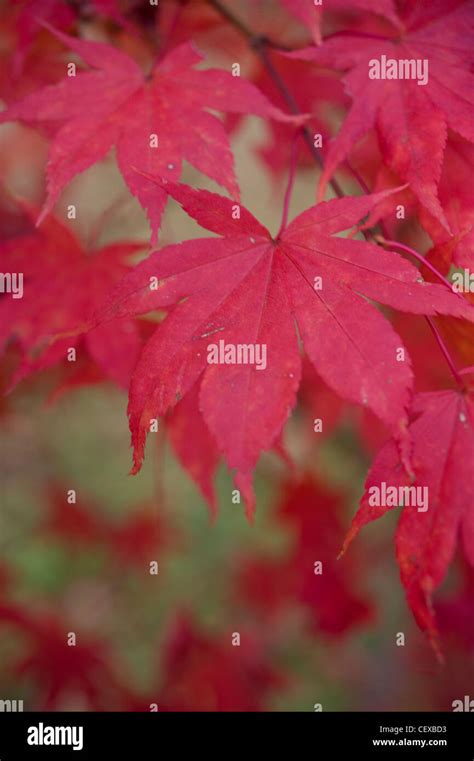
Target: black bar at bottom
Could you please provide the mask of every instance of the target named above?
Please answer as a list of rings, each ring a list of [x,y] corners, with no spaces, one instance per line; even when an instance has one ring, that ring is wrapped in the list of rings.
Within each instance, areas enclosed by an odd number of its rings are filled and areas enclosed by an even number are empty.
[[[26,759],[132,759],[136,761],[154,760],[187,751],[191,760],[195,755],[210,757],[241,756],[244,760],[261,748],[267,754],[273,752],[293,758],[310,753],[313,759],[347,758],[412,759],[449,759],[455,761],[474,761],[474,714],[466,713],[255,713],[251,714],[237,713],[32,713],[0,713],[0,761],[22,761]]]

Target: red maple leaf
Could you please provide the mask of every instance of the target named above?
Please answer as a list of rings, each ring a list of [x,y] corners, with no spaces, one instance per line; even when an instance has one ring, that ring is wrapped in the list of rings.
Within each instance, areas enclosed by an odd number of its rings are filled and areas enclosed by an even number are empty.
[[[18,342],[24,357],[15,374],[13,384],[35,371],[50,367],[67,359],[69,348],[81,349],[79,327],[85,324],[106,294],[123,276],[131,266],[130,258],[144,247],[142,243],[128,243],[112,244],[96,251],[87,251],[68,227],[51,216],[39,230],[30,231],[5,241],[0,247],[0,260],[3,273],[15,273],[23,278],[22,295],[18,298],[12,293],[5,293],[0,300],[0,348],[10,341]],[[136,324],[128,319],[101,326],[84,336],[85,350],[107,377],[126,388],[142,342]],[[57,337],[70,333],[66,339]]]
[[[459,535],[462,541],[468,562],[474,566],[474,485],[472,474],[474,463],[474,400],[471,394],[464,394],[457,391],[442,391],[417,395],[415,399],[410,430],[413,440],[413,465],[416,479],[411,483],[402,467],[396,445],[392,440],[384,446],[376,458],[366,480],[364,495],[345,542],[345,549],[364,525],[380,517],[395,507],[402,508],[396,539],[396,551],[402,582],[406,592],[408,602],[420,627],[426,632],[437,652],[439,652],[438,634],[431,602],[432,595],[442,582],[454,555]],[[395,504],[388,498],[390,486],[397,490],[404,487],[425,491],[413,492],[417,497],[417,505],[412,505],[413,499],[404,491],[393,492]],[[385,493],[385,504],[376,505],[376,496]]]
[[[166,421],[169,437],[175,453],[184,468],[194,481],[209,505],[211,521],[217,517],[217,501],[213,483],[214,478],[220,459],[219,450],[199,408],[199,385],[195,384],[187,394],[174,407]],[[287,465],[291,466],[291,460],[280,439],[277,439],[274,446],[275,451]]]
[[[280,519],[296,530],[296,545],[289,565],[296,578],[296,597],[310,609],[313,629],[335,636],[342,635],[354,627],[369,623],[373,616],[372,605],[360,589],[360,579],[363,566],[359,558],[346,565],[337,559],[337,546],[343,533],[341,516],[342,508],[342,497],[324,487],[307,474],[297,483],[289,483],[284,491],[278,512]],[[315,560],[321,563],[321,573],[315,573]]]
[[[16,12],[15,25],[17,33],[17,45],[14,57],[14,68],[20,71],[30,49],[39,33],[43,31],[41,22],[49,22],[61,30],[66,31],[72,27],[76,19],[77,9],[73,8],[73,4],[65,3],[60,0],[12,0],[13,7]]]
[[[286,681],[285,677],[272,665],[265,642],[260,635],[256,636],[252,631],[240,631],[240,646],[234,647],[231,640],[231,631],[214,636],[200,631],[191,617],[184,613],[178,616],[169,631],[165,645],[163,664],[163,683],[156,699],[159,711],[261,711],[268,694],[282,687]]]
[[[78,174],[102,158],[115,146],[118,165],[130,191],[147,211],[152,230],[152,242],[156,242],[157,233],[167,197],[134,169],[177,180],[180,175],[184,159],[238,198],[239,190],[234,171],[234,159],[223,124],[210,110],[250,114],[296,123],[305,118],[287,116],[272,104],[250,82],[219,69],[195,70],[204,57],[189,43],[180,45],[155,64],[147,76],[132,58],[110,45],[73,38],[50,28],[52,32],[91,67],[94,71],[80,72],[28,96],[0,115],[0,122],[15,120],[46,127],[54,133],[47,169],[48,197],[39,221],[51,211],[65,186]]]
[[[455,265],[459,267],[473,268],[474,222],[474,212],[472,200],[471,182],[474,171],[474,144],[470,143],[453,133],[447,143],[439,188],[439,196],[452,232],[456,237],[449,251],[448,272],[451,259]],[[420,208],[420,221],[434,242],[435,247],[430,255],[435,258],[453,240],[442,225],[425,210]]]
[[[100,512],[88,502],[86,506],[82,501],[77,503],[70,504],[66,500],[67,489],[56,483],[51,483],[48,488],[47,512],[40,530],[46,534],[62,541],[69,549],[86,548],[91,545],[100,544],[104,539],[105,528],[100,516]]]
[[[373,609],[370,602],[360,590],[360,578],[363,565],[358,558],[346,558],[344,562],[337,559],[338,551],[344,532],[341,516],[343,501],[340,495],[330,491],[319,483],[308,473],[299,478],[291,480],[284,484],[276,515],[277,519],[293,532],[294,540],[291,550],[282,560],[248,557],[239,576],[237,587],[238,598],[268,615],[273,621],[297,602],[308,610],[310,627],[316,632],[322,632],[333,637],[342,636],[355,627],[368,623],[373,616]],[[321,564],[316,573],[315,562]]]
[[[472,306],[443,286],[424,283],[417,269],[397,255],[365,242],[331,236],[356,224],[380,199],[379,195],[330,201],[306,210],[274,237],[244,208],[219,195],[171,183],[162,185],[200,225],[222,236],[170,245],[149,256],[119,285],[98,317],[98,321],[146,313],[157,308],[172,308],[142,352],[131,383],[128,409],[134,449],[134,473],[140,469],[150,421],[170,408],[200,380],[199,405],[205,421],[230,468],[236,468],[235,483],[244,492],[250,514],[253,508],[252,472],[262,450],[271,448],[294,404],[302,371],[295,321],[309,357],[324,381],[344,398],[371,408],[383,421],[400,431],[405,419],[412,379],[409,361],[396,361],[402,343],[387,321],[366,299],[373,299],[407,312],[433,314],[439,312],[472,318]],[[209,362],[210,352],[225,351],[227,345],[260,347],[266,363],[225,361]]]
[[[69,646],[67,642],[68,632],[71,628],[77,632],[77,626],[63,622],[54,612],[46,611],[33,613],[18,605],[6,602],[0,605],[0,627],[13,627],[16,633],[26,637],[27,645],[24,653],[20,655],[8,666],[17,681],[27,679],[32,681],[37,688],[36,705],[37,710],[54,710],[62,707],[64,701],[79,697],[87,702],[89,710],[107,710],[114,700],[122,707],[131,700],[129,692],[118,677],[114,660],[110,655],[110,644],[89,634],[77,633],[78,640],[75,646]]]
[[[372,127],[376,127],[384,160],[411,188],[428,211],[449,230],[449,225],[437,194],[447,136],[448,126],[468,140],[474,141],[473,98],[474,78],[469,69],[473,61],[472,34],[474,19],[474,3],[461,1],[443,5],[444,14],[432,14],[429,7],[432,3],[410,4],[404,19],[404,31],[394,28],[392,33],[375,34],[362,31],[337,33],[320,47],[308,48],[291,55],[349,72],[344,79],[347,91],[353,100],[353,105],[329,149],[320,186],[321,195],[335,170],[358,140]],[[396,62],[397,78],[371,78],[369,71],[378,74],[372,61],[379,62],[383,60]],[[423,63],[422,75],[415,78],[398,78],[400,64]]]
[[[178,532],[169,525],[163,514],[153,504],[145,504],[133,507],[119,523],[106,520],[103,508],[88,497],[82,498],[75,504],[69,504],[66,500],[67,489],[53,482],[48,489],[48,499],[47,512],[41,530],[46,535],[60,540],[70,549],[85,549],[92,547],[108,551],[116,557],[121,564],[131,568],[143,569],[159,550],[160,555],[178,540]]]
[[[316,372],[314,366],[306,356],[302,362],[302,375],[299,393],[299,398],[303,408],[312,418],[307,424],[307,431],[309,439],[313,445],[315,432],[314,430],[315,422],[321,420],[321,430],[318,437],[324,439],[331,434],[342,420],[346,406],[345,402],[324,383]]]
[[[358,407],[346,402],[329,388],[320,378],[306,356],[303,360],[303,367],[302,380],[299,395],[303,410],[306,414],[304,427],[308,443],[314,457],[314,447],[327,440],[339,426],[346,424],[350,422],[358,435],[359,441],[369,453],[376,452],[387,437],[386,427],[381,422],[369,409]],[[439,358],[434,347],[437,360]],[[409,346],[404,340],[404,345]]]
[[[436,602],[435,609],[440,631],[443,637],[448,637],[459,646],[472,653],[474,649],[474,566],[470,565],[463,558],[460,564],[461,582],[456,591]]]
[[[141,571],[151,560],[155,559],[157,552],[162,557],[164,551],[177,544],[178,534],[167,522],[163,514],[159,512],[153,504],[144,504],[133,510],[121,524],[107,527],[106,545],[116,556],[120,563],[131,568],[135,568]]]
[[[198,486],[205,499],[209,502],[212,518],[217,514],[217,503],[213,483],[213,479],[220,459],[218,449],[199,409],[199,390],[197,383],[173,409],[167,424],[171,443],[178,458],[183,466]]]

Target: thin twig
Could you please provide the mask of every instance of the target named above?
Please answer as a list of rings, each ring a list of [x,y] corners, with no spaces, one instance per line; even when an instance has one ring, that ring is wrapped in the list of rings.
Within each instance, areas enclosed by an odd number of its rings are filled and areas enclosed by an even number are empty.
[[[448,349],[431,317],[425,316],[428,323],[441,350],[455,380],[461,390],[464,391],[466,387],[463,379],[454,362]]]
[[[289,208],[293,186],[295,181],[296,169],[298,154],[298,141],[301,133],[297,131],[294,136],[292,146],[288,183],[285,194],[283,208],[282,218],[280,228],[277,234],[277,240],[286,228],[288,222]]]
[[[253,31],[238,17],[223,4],[218,0],[208,0],[209,4],[236,29],[251,42],[255,37]]]
[[[444,285],[446,285],[451,292],[455,292],[452,285],[426,258],[410,247],[404,244],[399,243],[396,241],[377,238],[378,242],[386,246],[398,248],[411,255],[419,261],[422,265],[427,267]]]
[[[283,48],[266,37],[257,35],[239,18],[218,0],[208,0],[209,4],[213,7],[239,31],[245,36],[248,42],[260,59],[272,80],[280,93],[291,113],[298,116],[302,113],[295,99],[278,72],[269,55],[268,48]],[[304,127],[302,131],[303,137],[313,157],[321,168],[323,168],[323,160],[320,151],[314,146],[313,137],[308,127]],[[336,180],[331,180],[330,183],[337,197],[344,198],[344,193]]]
[[[268,73],[281,95],[291,113],[295,115],[302,115],[295,98],[287,87],[273,63],[268,52],[266,39],[263,37],[253,39],[252,46],[264,65]],[[320,151],[315,147],[312,133],[306,125],[302,129],[302,134],[305,141],[311,154],[321,169],[323,169],[324,163]],[[338,182],[334,178],[330,180],[330,184],[335,194],[339,198],[343,198],[345,194]]]
[[[399,243],[395,241],[383,239],[378,241],[382,244],[400,249],[416,258],[422,265],[427,267],[452,293],[454,292],[452,284],[424,257],[412,248],[404,244]],[[459,387],[464,390],[465,386],[461,373],[458,370],[445,343],[442,338],[433,320],[425,314],[425,318],[429,325],[442,352]],[[459,298],[463,298],[459,294]]]

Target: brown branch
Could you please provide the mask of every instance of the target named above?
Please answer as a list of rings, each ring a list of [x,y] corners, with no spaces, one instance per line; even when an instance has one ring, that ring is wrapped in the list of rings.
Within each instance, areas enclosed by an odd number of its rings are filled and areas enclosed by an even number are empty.
[[[269,47],[285,49],[270,41],[267,37],[255,35],[251,29],[219,0],[208,0],[209,4],[227,20],[247,39],[248,43],[258,56],[270,77],[277,88],[291,113],[295,115],[301,115],[301,111],[294,97],[277,70],[272,61],[268,51]],[[302,130],[302,136],[312,156],[321,169],[323,168],[323,160],[320,151],[314,146],[313,137],[309,129],[306,125]],[[336,196],[341,199],[345,194],[338,182],[333,178],[330,183]]]
[[[265,38],[257,38],[253,43],[253,47],[260,58],[273,82],[278,89],[288,108],[293,115],[299,115],[302,113],[292,94],[281,77],[270,58],[267,48],[267,42]],[[302,136],[312,156],[321,169],[325,166],[320,151],[315,147],[312,134],[306,125],[302,130]],[[338,198],[343,198],[345,194],[338,182],[333,178],[329,182],[335,193]]]
[[[248,26],[223,4],[218,0],[208,0],[209,4],[236,29],[250,42],[256,38],[253,32]]]

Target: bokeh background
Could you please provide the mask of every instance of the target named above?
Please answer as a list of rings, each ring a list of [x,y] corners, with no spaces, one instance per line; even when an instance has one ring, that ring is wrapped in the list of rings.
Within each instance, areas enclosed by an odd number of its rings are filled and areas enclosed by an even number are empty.
[[[209,507],[173,448],[173,421],[161,421],[158,432],[149,436],[145,465],[138,476],[129,476],[131,457],[126,411],[127,394],[97,372],[71,377],[66,362],[20,383],[0,404],[0,699],[22,699],[26,710],[273,710],[306,711],[447,710],[472,689],[474,619],[470,598],[473,581],[461,565],[455,566],[437,598],[447,664],[440,665],[406,607],[393,551],[394,514],[367,528],[341,560],[337,556],[358,502],[371,458],[386,435],[376,422],[349,405],[339,402],[307,367],[299,403],[276,450],[262,456],[256,475],[257,511],[253,524],[246,520],[243,504],[234,504],[232,477],[220,463],[215,480],[218,516],[211,521]],[[125,188],[112,156],[73,181],[54,212],[83,242],[142,241],[145,256],[149,234],[143,212]],[[230,124],[243,203],[271,229],[278,229],[286,180],[287,134],[248,117]],[[40,206],[44,195],[44,171],[48,142],[35,131],[13,124],[0,127],[1,219],[3,241],[32,229],[19,200]],[[45,31],[35,32],[20,73],[11,65],[18,40],[18,16],[23,3],[0,3],[1,54],[9,63],[2,86],[4,103],[20,92],[34,89],[39,60],[54,79],[65,58],[63,48]],[[186,20],[212,62],[224,66],[237,59],[250,74],[255,64],[244,44],[199,7]],[[433,378],[450,383],[422,319],[393,317],[414,358],[420,388],[429,388]],[[141,43],[111,20],[92,14],[73,21],[68,30],[91,39],[108,40],[141,56]],[[303,30],[269,3],[241,3],[257,26],[299,41]],[[204,233],[173,204],[168,205],[160,243],[176,242]],[[318,172],[303,156],[292,200],[292,215],[313,203]],[[326,123],[334,128],[345,101],[337,81],[327,82]],[[2,357],[1,376],[5,390],[19,357],[13,340]],[[188,167],[182,180],[201,187],[217,188]],[[79,209],[76,220],[67,220],[65,211],[71,202]],[[314,433],[313,420],[324,416],[324,433]],[[412,238],[423,246],[423,234],[413,227]],[[342,176],[347,192],[355,189],[352,179]],[[76,490],[77,503],[67,502],[68,490]],[[158,574],[149,574],[152,561],[158,562]],[[317,562],[322,562],[323,574],[314,574]],[[175,34],[186,35],[184,21]]]

